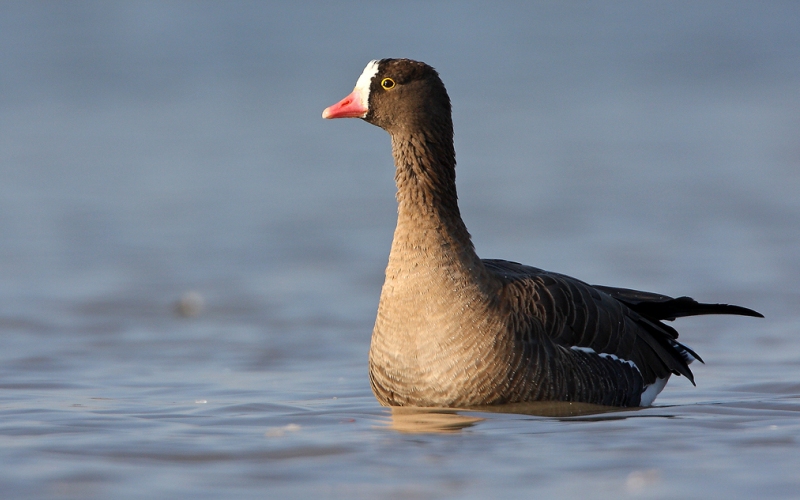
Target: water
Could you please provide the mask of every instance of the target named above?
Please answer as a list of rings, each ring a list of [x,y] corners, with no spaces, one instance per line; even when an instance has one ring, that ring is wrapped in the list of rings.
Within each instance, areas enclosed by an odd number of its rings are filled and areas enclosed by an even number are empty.
[[[150,3],[28,3],[3,5],[0,17],[0,426],[0,490],[4,498],[325,498],[736,497],[795,497],[800,487],[800,296],[795,285],[800,277],[800,96],[800,10],[795,3],[585,3],[573,5],[388,4]],[[438,67],[454,101],[461,207],[481,256],[518,260],[600,283],[750,306],[767,318],[698,318],[678,321],[681,338],[708,361],[694,369],[699,387],[675,378],[650,409],[583,414],[579,409],[540,407],[407,414],[379,407],[369,391],[365,359],[394,223],[392,168],[387,134],[358,121],[323,122],[320,111],[349,92],[368,59],[407,55]],[[176,303],[190,291],[202,300],[192,317],[176,314]]]

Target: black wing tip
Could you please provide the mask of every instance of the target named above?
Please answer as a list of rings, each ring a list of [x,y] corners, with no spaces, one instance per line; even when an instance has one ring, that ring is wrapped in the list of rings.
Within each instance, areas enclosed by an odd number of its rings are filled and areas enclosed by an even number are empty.
[[[723,304],[709,304],[709,306],[717,311],[716,314],[724,314],[746,316],[751,317],[764,318],[764,315],[754,310],[740,306],[735,305]]]
[[[734,315],[751,317],[764,318],[764,315],[752,309],[741,306],[726,304],[700,303],[688,297],[680,297],[670,301],[659,303],[650,303],[637,305],[646,314],[653,314],[660,319],[671,321],[677,318],[684,317],[706,315]]]
[[[740,312],[734,313],[740,315],[759,318],[764,318],[765,316],[757,311],[739,306],[728,306],[736,309]]]
[[[745,307],[727,304],[701,303],[688,296],[681,296],[676,298],[652,293],[620,288],[592,285],[596,289],[602,291],[639,313],[652,319],[671,321],[677,318],[693,316],[718,314],[727,315],[736,315],[763,318],[763,314]]]

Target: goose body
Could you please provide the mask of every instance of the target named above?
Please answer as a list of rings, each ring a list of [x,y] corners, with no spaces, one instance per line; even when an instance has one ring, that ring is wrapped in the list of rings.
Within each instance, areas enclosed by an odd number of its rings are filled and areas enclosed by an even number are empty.
[[[398,218],[370,347],[369,371],[372,390],[381,405],[459,407],[547,400],[572,401],[615,406],[649,406],[673,374],[685,376],[694,383],[689,364],[700,356],[677,341],[678,333],[662,321],[684,316],[707,314],[762,315],[749,309],[725,304],[701,304],[687,297],[676,298],[626,289],[590,285],[574,278],[503,260],[482,260],[477,256],[457,204],[451,106],[445,87],[434,69],[423,63],[405,59],[385,59],[368,63],[351,94],[323,112],[323,118],[359,117],[386,130],[391,136],[396,172]]]

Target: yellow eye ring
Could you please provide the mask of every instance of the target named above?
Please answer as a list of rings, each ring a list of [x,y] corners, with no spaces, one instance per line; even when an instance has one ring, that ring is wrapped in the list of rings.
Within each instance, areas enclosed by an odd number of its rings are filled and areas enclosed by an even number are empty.
[[[390,78],[384,78],[381,82],[381,86],[386,90],[390,90],[396,86],[394,85],[396,85],[394,80]]]

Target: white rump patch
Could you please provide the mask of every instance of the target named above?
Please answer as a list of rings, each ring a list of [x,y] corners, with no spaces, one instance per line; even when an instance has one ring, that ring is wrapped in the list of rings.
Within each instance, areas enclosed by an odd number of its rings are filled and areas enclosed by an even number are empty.
[[[641,373],[637,365],[633,361],[620,358],[614,354],[606,353],[598,353],[591,348],[576,346],[572,346],[571,349],[583,352],[589,354],[593,354],[603,358],[609,359],[617,361],[621,363],[627,364],[634,368],[637,372]]]
[[[379,68],[379,60],[371,60],[366,66],[356,83],[354,90],[358,94],[362,104],[363,104],[364,108],[368,108],[370,87],[372,79],[377,73]]]
[[[651,406],[654,401],[658,395],[665,387],[669,379],[669,374],[664,378],[659,378],[652,384],[645,386],[645,389],[641,395],[640,407]]]

